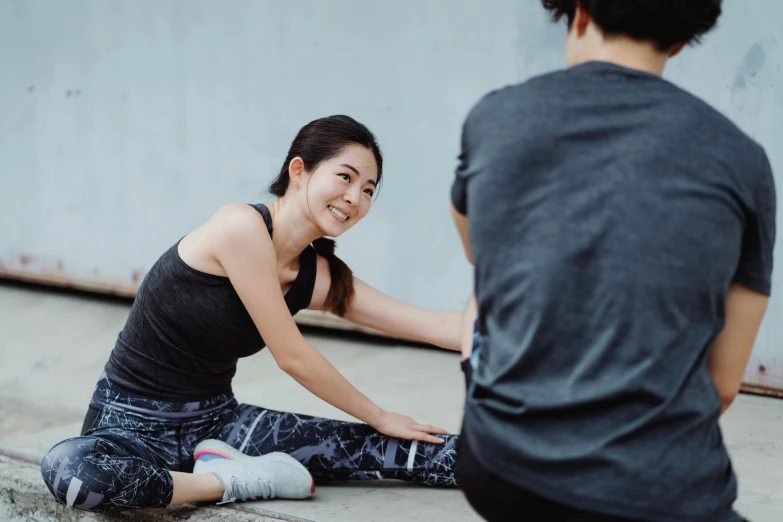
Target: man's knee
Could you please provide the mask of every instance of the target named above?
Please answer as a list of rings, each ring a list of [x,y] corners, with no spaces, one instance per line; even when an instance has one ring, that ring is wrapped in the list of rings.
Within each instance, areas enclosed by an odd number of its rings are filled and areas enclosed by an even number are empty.
[[[57,502],[63,505],[86,511],[107,511],[101,505],[113,481],[107,480],[106,473],[94,466],[93,462],[97,452],[96,447],[100,441],[92,437],[76,437],[60,442],[48,451],[41,463],[41,471],[44,481]]]

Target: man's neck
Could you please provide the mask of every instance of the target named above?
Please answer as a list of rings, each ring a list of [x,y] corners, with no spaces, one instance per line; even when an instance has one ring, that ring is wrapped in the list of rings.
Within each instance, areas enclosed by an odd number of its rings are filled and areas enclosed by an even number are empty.
[[[576,65],[592,61],[607,62],[631,69],[638,70],[662,77],[668,55],[657,50],[651,43],[638,41],[625,37],[613,37],[604,40],[592,49],[587,50]]]

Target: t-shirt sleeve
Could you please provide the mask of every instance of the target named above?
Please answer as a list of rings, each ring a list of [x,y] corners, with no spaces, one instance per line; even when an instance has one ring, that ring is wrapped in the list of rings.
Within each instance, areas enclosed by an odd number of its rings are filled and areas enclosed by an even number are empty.
[[[745,226],[742,243],[742,249],[738,266],[734,278],[735,282],[753,291],[769,296],[771,291],[771,280],[773,265],[773,254],[776,232],[776,193],[773,175],[768,159],[764,153],[763,157],[761,178],[756,187],[754,195],[755,208],[750,211]]]
[[[496,113],[499,106],[503,104],[503,94],[507,90],[504,88],[491,91],[480,99],[470,110],[462,126],[458,164],[451,190],[451,200],[456,210],[464,215],[468,215],[468,186],[471,180],[480,169],[476,164],[476,156],[481,153],[476,151],[482,146],[483,138],[489,134],[487,122],[494,121],[492,114]]]
[[[467,120],[462,126],[460,153],[454,179],[451,190],[451,198],[454,208],[463,215],[467,215],[467,186],[468,156],[468,150],[466,133],[467,129]]]

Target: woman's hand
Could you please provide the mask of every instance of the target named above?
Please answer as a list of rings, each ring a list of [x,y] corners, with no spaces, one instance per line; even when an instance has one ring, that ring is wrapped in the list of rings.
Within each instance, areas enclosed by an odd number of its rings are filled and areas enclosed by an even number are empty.
[[[412,418],[383,410],[375,423],[370,425],[380,432],[388,436],[404,439],[417,440],[438,444],[443,444],[443,440],[430,434],[449,434],[444,429],[418,423]]]

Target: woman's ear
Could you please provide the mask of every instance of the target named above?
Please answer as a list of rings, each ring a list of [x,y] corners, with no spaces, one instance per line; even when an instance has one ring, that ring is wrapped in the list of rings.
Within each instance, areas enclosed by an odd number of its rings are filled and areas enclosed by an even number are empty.
[[[290,179],[294,184],[297,187],[301,186],[302,178],[305,170],[303,160],[297,156],[292,159],[289,163],[289,167],[288,167]]]

